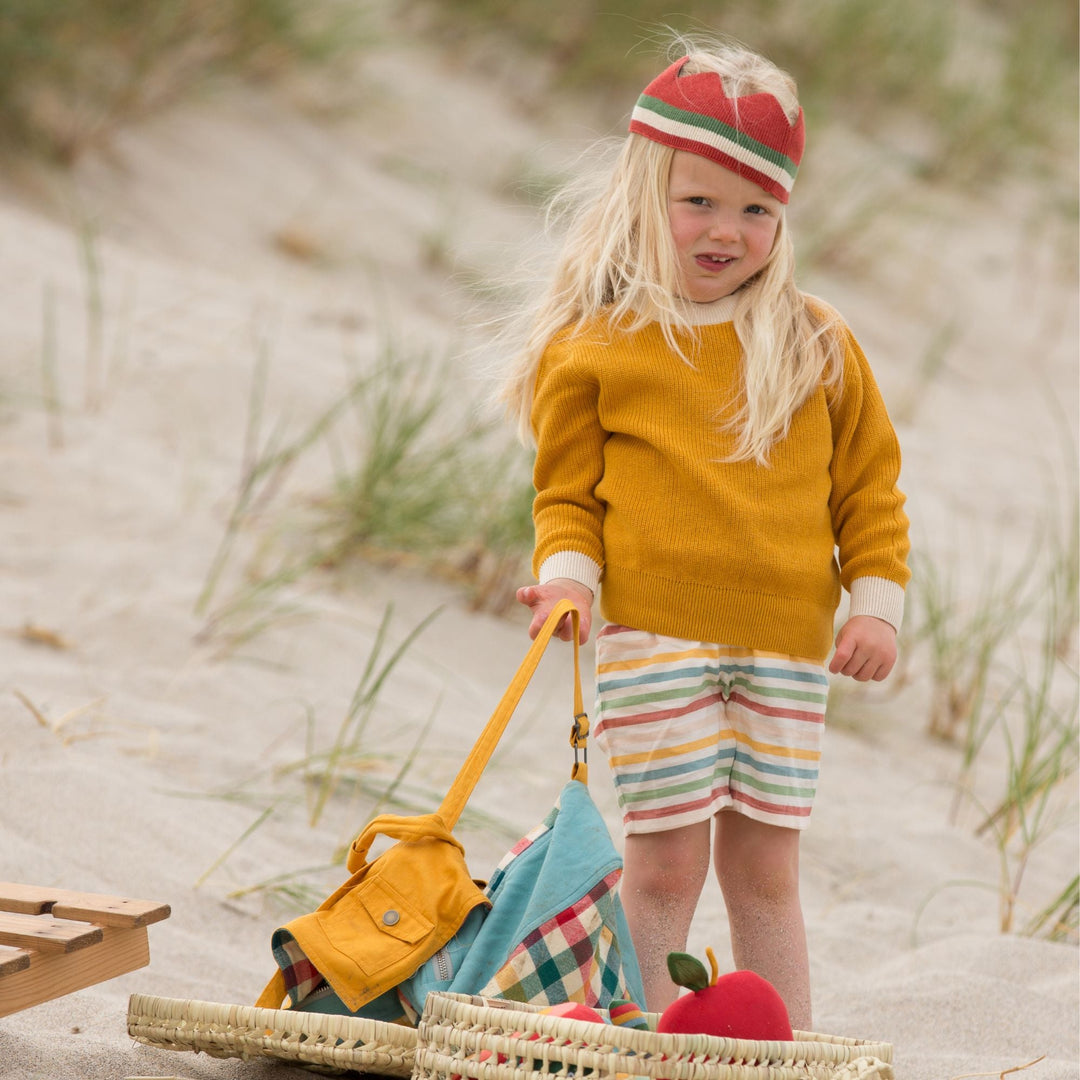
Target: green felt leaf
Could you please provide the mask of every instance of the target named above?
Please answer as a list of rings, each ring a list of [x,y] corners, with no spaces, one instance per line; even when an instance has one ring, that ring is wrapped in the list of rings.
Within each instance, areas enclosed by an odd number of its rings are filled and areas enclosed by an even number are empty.
[[[667,958],[667,964],[670,976],[675,983],[693,991],[699,991],[705,989],[709,984],[709,975],[704,965],[697,959],[689,954],[678,952],[670,952]]]

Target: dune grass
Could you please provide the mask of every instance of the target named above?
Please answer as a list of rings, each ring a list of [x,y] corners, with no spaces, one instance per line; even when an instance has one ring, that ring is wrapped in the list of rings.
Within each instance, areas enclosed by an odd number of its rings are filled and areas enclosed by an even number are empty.
[[[68,164],[112,133],[119,125],[143,117],[222,75],[267,79],[302,66],[327,67],[367,40],[368,32],[359,5],[291,0],[223,0],[219,4],[192,0],[63,0],[6,0],[0,20],[0,149],[28,150]]]
[[[1026,559],[1020,569],[1002,581],[1002,571],[991,568],[979,574],[980,585],[973,601],[961,599],[962,587],[955,572],[934,559],[917,553],[912,556],[912,601],[919,619],[913,633],[915,645],[924,644],[932,688],[927,730],[935,737],[969,746],[981,736],[980,716],[989,688],[989,679],[1003,645],[1025,615],[1032,564]]]
[[[989,808],[975,833],[991,837],[1000,857],[1000,929],[1005,933],[1015,927],[1018,897],[1032,853],[1062,822],[1065,810],[1055,798],[1077,773],[1080,730],[1078,715],[1080,692],[1073,672],[1071,694],[1057,693],[1061,665],[1056,654],[1053,620],[1048,620],[1041,651],[1033,671],[1023,671],[1015,695],[1017,722],[1000,724],[1005,751],[1003,794],[997,805]],[[1068,887],[1051,907],[1060,907]],[[1053,926],[1057,929],[1061,921],[1055,918]]]
[[[265,396],[270,360],[269,344],[260,341],[253,371],[238,483],[223,531],[194,607],[206,620],[199,639],[217,644],[219,654],[231,653],[281,621],[304,616],[294,589],[314,574],[344,572],[356,561],[414,566],[457,583],[474,609],[501,612],[513,604],[513,591],[525,575],[532,539],[530,458],[523,449],[479,417],[476,407],[461,398],[448,366],[427,352],[407,349],[386,338],[371,369],[355,372],[342,391],[297,434],[290,435],[283,419],[270,424],[265,415]],[[315,454],[331,463],[322,488],[300,489],[290,481],[301,459],[309,462]]]
[[[55,287],[51,281],[46,281],[43,292],[42,315],[42,336],[40,356],[40,365],[42,389],[42,399],[46,416],[47,440],[50,449],[57,450],[64,446],[64,402],[58,372],[58,357],[56,295]]]
[[[1066,942],[1080,942],[1080,875],[1076,875],[1051,902],[1046,908],[1029,921],[1024,932],[1030,936],[1044,936],[1053,941]]]
[[[964,885],[991,889],[998,897],[1000,929],[1080,944],[1075,865],[1063,867],[1061,889],[1051,899],[1033,902],[1021,895],[1034,853],[1063,827],[1076,827],[1076,778],[1080,765],[1080,671],[1075,648],[1080,620],[1078,611],[1080,474],[1077,470],[1075,436],[1057,396],[1048,392],[1050,426],[1058,429],[1061,463],[1045,462],[1046,505],[1031,523],[1031,537],[1017,568],[1007,573],[1000,565],[967,565],[963,583],[956,571],[925,555],[913,559],[911,636],[915,667],[923,667],[929,687],[928,733],[957,747],[958,759],[951,819],[959,824],[962,809],[975,810],[974,834],[990,844],[997,861],[996,881],[947,882],[942,888]]]
[[[368,545],[425,553],[444,547],[462,537],[470,510],[468,495],[469,458],[483,431],[466,419],[451,426],[448,384],[453,374],[426,354],[404,356],[386,344],[373,373],[353,402],[350,430],[338,434],[339,451],[332,492],[319,504],[329,533],[329,549],[335,559]]]
[[[1077,8],[1068,0],[1050,0],[1036,5],[1014,0],[982,0],[969,5],[941,4],[934,0],[893,0],[885,4],[858,0],[729,0],[721,6],[706,0],[690,0],[675,9],[660,0],[634,0],[614,6],[583,5],[572,0],[521,0],[510,6],[494,0],[443,0],[425,5],[441,37],[467,47],[495,25],[552,69],[551,84],[607,102],[613,118],[624,115],[627,97],[656,71],[658,48],[667,43],[667,26],[685,35],[703,32],[733,37],[762,52],[797,76],[803,103],[814,127],[839,119],[885,139],[892,138],[907,152],[903,119],[914,117],[922,128],[925,144],[918,149],[918,170],[925,176],[971,183],[1049,156],[1071,169],[1075,155],[1059,154],[1063,146],[1074,147],[1077,75]]]
[[[417,624],[393,650],[386,659],[382,659],[393,609],[392,605],[387,605],[364,669],[331,745],[325,750],[316,750],[313,745],[313,725],[309,725],[309,751],[302,763],[305,786],[309,793],[309,823],[313,828],[319,823],[328,800],[338,786],[350,762],[364,759],[367,749],[364,737],[376,706],[379,693],[386,680],[411,644],[438,615],[441,609],[437,608]],[[381,796],[380,802],[391,801],[395,790],[407,772],[428,729],[424,727],[414,754],[407,756],[403,770]]]
[[[1039,549],[1033,544],[1019,570],[1009,577],[994,568],[978,574],[979,588],[966,601],[956,579],[925,556],[914,563],[914,641],[930,679],[930,734],[956,746],[959,755],[951,819],[956,823],[964,806],[976,809],[975,835],[989,841],[997,860],[996,881],[945,882],[941,888],[972,886],[989,889],[998,897],[1000,931],[1038,934],[1077,943],[1076,883],[1068,878],[1057,895],[1032,916],[1021,918],[1021,894],[1034,852],[1067,823],[1076,821],[1075,780],[1080,764],[1080,677],[1072,653],[1060,644],[1076,636],[1075,608],[1071,599],[1062,595],[1062,582],[1071,580],[1072,545],[1056,539]]]
[[[528,558],[533,542],[531,457],[502,431],[475,419],[470,406],[460,410],[440,387],[396,393],[401,380],[414,377],[416,358],[406,358],[376,372],[350,428],[351,445],[339,455],[331,490],[315,498],[312,530],[320,536],[325,568],[344,568],[355,559],[418,568],[460,587],[471,609],[503,614],[513,605],[515,588],[528,576]],[[421,369],[429,362],[419,357]]]
[[[84,371],[84,406],[89,411],[94,411],[101,407],[106,375],[104,368],[104,321],[103,270],[99,247],[98,229],[95,221],[85,213],[80,213],[76,223],[76,235],[85,296],[86,332]]]
[[[267,628],[302,613],[296,602],[281,599],[285,590],[323,564],[323,553],[317,548],[280,554],[269,571],[256,572],[252,560],[226,597],[215,604],[224,577],[242,557],[237,554],[243,540],[264,528],[264,516],[274,507],[298,461],[324,438],[363,387],[355,381],[297,435],[289,438],[283,420],[276,423],[268,435],[264,434],[266,389],[271,353],[268,340],[258,339],[241,454],[240,475],[221,539],[213,554],[194,608],[196,614],[207,617],[198,639],[216,643],[221,656],[258,637]]]
[[[1047,396],[1057,433],[1065,482],[1049,487],[1048,502],[1056,511],[1050,514],[1044,530],[1050,563],[1050,570],[1047,580],[1047,602],[1049,606],[1055,653],[1061,662],[1077,662],[1077,645],[1080,628],[1080,474],[1076,466],[1080,453],[1068,416],[1056,395],[1048,392]]]
[[[349,787],[370,797],[376,808],[408,805],[408,800],[399,801],[397,792],[424,745],[435,712],[423,726],[413,746],[389,781],[384,780],[387,755],[372,749],[371,741],[364,736],[379,701],[380,692],[389,676],[418,637],[438,615],[441,608],[432,611],[396,643],[390,646],[393,605],[386,605],[358,682],[330,743],[322,745],[317,717],[309,706],[303,712],[305,754],[294,762],[254,772],[235,786],[205,796],[252,806],[259,811],[254,820],[217,856],[195,882],[196,889],[223,866],[235,852],[275,815],[287,814],[291,808],[303,803],[310,828],[318,827],[334,794]],[[303,907],[313,900],[314,890],[302,880],[314,872],[327,870],[344,862],[347,844],[334,851],[325,865],[280,875],[237,891],[236,896],[262,891]],[[299,776],[301,792],[297,793],[288,783]]]
[[[438,696],[405,753],[380,749],[388,730],[411,726],[412,719],[390,711],[380,696],[390,676],[442,609],[434,609],[401,637],[392,632],[393,604],[384,610],[353,692],[330,739],[312,706],[302,706],[303,752],[296,760],[253,770],[250,775],[225,789],[201,794],[183,793],[184,797],[214,799],[249,807],[256,815],[212,860],[193,885],[197,889],[226,866],[239,849],[272,820],[281,823],[303,812],[307,827],[324,838],[312,843],[326,855],[321,863],[299,867],[233,888],[228,894],[231,900],[256,895],[273,900],[281,911],[299,913],[317,908],[346,860],[352,843],[364,824],[380,813],[426,814],[436,810],[444,795],[425,780],[409,781],[415,766],[429,754],[428,739],[442,701]],[[508,842],[517,839],[517,830],[503,817],[467,806],[459,819],[465,828],[481,829]],[[369,728],[377,715],[379,731]]]
[[[424,351],[416,351],[385,340],[374,368],[356,383],[347,411],[326,442],[334,463],[330,490],[313,497],[310,533],[316,537],[323,567],[332,569],[358,557],[392,562],[403,560],[462,585],[473,609],[504,611],[524,570],[532,540],[530,460],[525,451],[492,423],[481,420],[478,405],[463,395],[452,365]]]

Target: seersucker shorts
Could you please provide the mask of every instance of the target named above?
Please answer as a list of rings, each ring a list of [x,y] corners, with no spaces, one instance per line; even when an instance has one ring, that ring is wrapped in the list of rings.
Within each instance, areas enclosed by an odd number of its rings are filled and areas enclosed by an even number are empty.
[[[608,624],[596,638],[597,692],[595,738],[608,757],[627,834],[665,831],[704,821],[726,808],[765,823],[799,830],[807,826],[817,785],[829,680],[823,663],[786,655],[664,636]]]

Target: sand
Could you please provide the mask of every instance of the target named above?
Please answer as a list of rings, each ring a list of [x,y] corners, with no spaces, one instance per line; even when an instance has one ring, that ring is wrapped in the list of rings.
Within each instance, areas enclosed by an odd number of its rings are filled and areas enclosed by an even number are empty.
[[[152,929],[149,967],[0,1020],[0,1078],[86,1080],[149,1075],[200,1078],[301,1076],[288,1066],[220,1061],[132,1045],[124,1026],[129,993],[250,1003],[270,973],[269,933],[288,914],[278,899],[252,887],[285,873],[324,865],[371,813],[371,801],[339,791],[316,828],[309,825],[300,777],[279,769],[306,757],[309,720],[320,747],[332,741],[390,603],[392,643],[441,606],[384,687],[366,735],[372,780],[386,784],[433,716],[409,790],[442,793],[525,651],[525,618],[471,612],[460,588],[406,567],[363,563],[344,579],[314,574],[277,594],[281,610],[258,638],[230,646],[195,609],[236,494],[257,354],[269,357],[263,440],[278,421],[294,434],[342,393],[351,355],[369,363],[385,339],[450,351],[483,335],[467,332],[469,273],[497,280],[515,264],[536,219],[505,194],[506,180],[563,163],[591,132],[559,115],[522,117],[495,85],[422,51],[388,47],[369,62],[365,103],[350,117],[321,121],[283,91],[224,89],[125,131],[63,179],[0,186],[0,514],[0,876],[13,881],[163,900],[173,916]],[[814,818],[803,844],[803,879],[818,1031],[892,1042],[899,1080],[998,1074],[1041,1058],[1023,1076],[1060,1080],[1079,1076],[1077,947],[999,931],[998,857],[969,806],[951,820],[957,751],[927,738],[927,654],[918,648],[894,690],[839,697]],[[810,284],[844,310],[872,359],[901,434],[916,545],[976,589],[993,565],[1020,566],[1048,513],[1066,510],[1076,435],[1076,284],[1071,245],[1038,224],[1036,196],[1005,186],[970,198],[924,192],[868,226],[848,254]],[[512,836],[542,815],[568,774],[569,649],[553,648],[471,804],[496,823],[474,817],[460,828],[475,875],[485,876]],[[1031,856],[1016,922],[1023,926],[1077,870],[1075,780],[1055,800],[1056,825]],[[260,525],[243,533],[213,601],[227,601],[290,504],[329,485],[329,457],[311,454]],[[731,964],[722,901],[709,885],[689,945]],[[594,757],[591,790],[617,837],[619,816],[600,755]],[[1003,750],[989,744],[976,779],[984,799],[1000,791]],[[924,359],[945,326],[951,335],[942,369],[923,379]],[[342,877],[331,868],[307,877],[324,894]],[[79,230],[90,230],[96,270],[87,273]],[[821,199],[832,181],[824,166],[806,184]]]

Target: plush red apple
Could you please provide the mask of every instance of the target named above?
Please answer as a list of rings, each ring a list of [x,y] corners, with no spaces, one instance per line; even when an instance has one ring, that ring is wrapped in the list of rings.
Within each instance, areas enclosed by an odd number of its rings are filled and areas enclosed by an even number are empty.
[[[712,949],[707,949],[712,970],[711,979],[700,961],[684,953],[671,953],[668,957],[668,968],[674,982],[691,992],[682,995],[662,1013],[657,1026],[658,1032],[677,1033],[698,1033],[746,1040],[791,1041],[793,1034],[787,1010],[776,989],[765,979],[751,971],[737,971],[718,977],[717,964]]]

